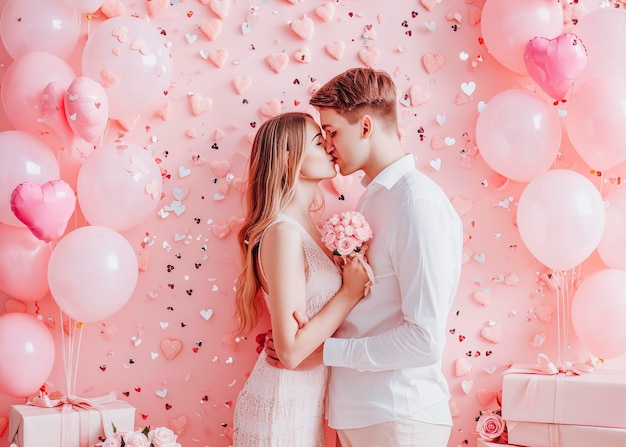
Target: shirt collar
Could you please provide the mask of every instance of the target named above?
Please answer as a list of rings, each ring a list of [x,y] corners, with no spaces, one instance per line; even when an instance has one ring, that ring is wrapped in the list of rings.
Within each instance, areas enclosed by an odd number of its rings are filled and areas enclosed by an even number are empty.
[[[362,185],[366,187],[377,185],[390,189],[403,175],[412,170],[415,169],[415,159],[413,154],[406,154],[405,156],[392,163],[381,171],[374,179],[364,176],[362,180]]]

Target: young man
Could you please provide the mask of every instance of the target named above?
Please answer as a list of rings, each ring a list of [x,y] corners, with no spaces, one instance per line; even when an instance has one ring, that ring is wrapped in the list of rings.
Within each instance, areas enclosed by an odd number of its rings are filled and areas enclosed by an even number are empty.
[[[459,282],[462,260],[462,222],[443,190],[428,177],[416,169],[413,155],[406,154],[399,137],[397,121],[397,91],[388,73],[365,68],[355,68],[338,75],[319,89],[309,102],[320,111],[320,120],[327,139],[327,149],[345,176],[362,169],[366,188],[359,202],[359,210],[371,226],[374,236],[367,251],[367,258],[375,274],[375,281],[366,297],[355,306],[332,338],[326,339],[322,349],[323,363],[331,367],[329,387],[329,425],[337,430],[342,447],[382,446],[389,447],[446,447],[452,423],[449,407],[449,389],[441,365],[446,337],[446,324]]]

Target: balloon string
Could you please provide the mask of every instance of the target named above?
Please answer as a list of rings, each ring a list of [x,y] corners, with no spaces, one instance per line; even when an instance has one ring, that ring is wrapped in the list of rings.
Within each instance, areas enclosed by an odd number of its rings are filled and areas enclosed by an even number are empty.
[[[77,326],[79,333],[78,342],[76,348],[76,355],[74,367],[73,379],[72,394],[76,395],[76,384],[78,373],[78,367],[80,355],[82,339],[83,331],[83,326],[84,326],[82,322],[78,322]]]
[[[83,331],[83,322],[76,322],[76,328],[78,331],[78,339],[76,342],[74,335],[74,321],[68,317],[67,324],[67,335],[64,326],[63,311],[59,309],[61,325],[62,354],[66,385],[66,394],[76,394],[76,384],[78,372],[78,368]]]
[[[602,173],[600,175],[600,180],[599,191],[601,195],[602,193],[604,182],[604,171],[602,171]]]
[[[68,369],[68,360],[69,362],[66,343],[69,344],[69,340],[66,341],[65,333],[63,325],[64,321],[63,320],[63,314],[61,309],[59,307],[60,321],[62,353],[66,384],[66,393],[69,393],[70,387],[69,378],[67,373]]]
[[[568,282],[567,271],[561,271],[556,273],[559,285],[556,290],[557,306],[558,354],[558,358],[559,366],[563,366],[567,361],[567,353],[569,346],[568,338],[569,334],[569,317],[571,310],[571,301],[577,278],[580,276],[580,265],[575,268],[571,269],[569,280]]]
[[[569,298],[571,289],[567,279],[567,275],[566,271],[554,272],[558,279],[556,292],[557,304],[557,323],[558,361],[558,367],[562,366],[566,362],[568,342],[568,307],[567,303]]]
[[[554,274],[557,280],[556,294],[557,314],[557,337],[558,353],[557,364],[559,367],[562,363],[563,358],[562,345],[562,320],[561,303],[563,300],[563,273],[562,271],[556,272],[555,270]]]

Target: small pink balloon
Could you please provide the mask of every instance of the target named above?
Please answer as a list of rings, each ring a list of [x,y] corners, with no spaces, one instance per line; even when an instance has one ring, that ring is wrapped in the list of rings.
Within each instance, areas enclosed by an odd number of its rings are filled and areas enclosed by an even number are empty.
[[[52,296],[61,310],[74,320],[86,323],[98,321],[108,318],[123,307],[131,297],[136,286],[138,275],[138,262],[136,254],[128,241],[113,229],[99,226],[85,226],[70,232],[59,241],[52,252],[48,267],[48,282]]]
[[[73,149],[77,147],[79,143],[79,139],[73,131],[66,117],[64,98],[68,85],[65,81],[52,81],[45,86],[41,98],[40,108],[41,112],[40,122],[44,123],[55,132],[67,149]]]
[[[480,114],[476,123],[476,141],[482,158],[492,169],[501,175],[516,181],[528,182],[551,167],[559,151],[562,135],[560,120],[553,106],[536,94],[524,89],[509,89],[499,93],[489,100],[486,107]]]
[[[54,110],[51,106],[57,104],[63,104],[63,95],[67,87],[76,77],[74,70],[66,61],[55,55],[44,52],[30,52],[19,57],[8,66],[0,87],[0,95],[7,118],[16,129],[30,132],[36,135],[41,135],[58,130],[54,128],[56,121],[47,119]]]
[[[586,82],[575,90],[568,103],[567,115],[565,119],[565,129],[573,147],[588,166],[593,169],[601,171],[611,169],[626,160],[626,125],[626,81],[612,76],[599,76]]]
[[[49,291],[47,276],[48,263],[50,258],[51,252],[49,244],[35,237],[29,229],[4,224],[0,224],[0,274],[0,289],[8,295],[21,301],[32,302],[42,299]]]
[[[132,143],[119,143],[111,142],[100,147],[87,158],[79,171],[77,181],[77,197],[81,211],[91,225],[102,225],[121,232],[137,225],[155,211],[160,201],[163,185],[161,171],[153,155],[143,147]]]
[[[102,136],[107,126],[109,113],[108,100],[103,86],[90,78],[83,76],[78,76],[67,88],[64,101],[66,118],[73,132],[85,140],[93,143]]]
[[[572,319],[572,326],[581,343],[596,357],[608,359],[615,358],[626,354],[626,326],[623,321],[626,316],[626,271],[615,269],[608,269],[598,271],[583,279],[573,297],[571,313]]]
[[[22,183],[16,187],[11,196],[11,208],[16,217],[27,226],[38,239],[49,242],[63,236],[68,222],[75,209],[76,198],[73,189],[64,181],[59,179],[40,184],[28,182]]]
[[[606,266],[610,268],[617,269],[626,270],[626,237],[624,237],[624,230],[626,227],[626,187],[623,185],[606,194],[604,198],[606,205],[606,223],[602,238],[597,248],[598,254]]]
[[[604,200],[594,184],[586,177],[579,173],[568,169],[552,169],[534,178],[526,187],[520,196],[517,209],[517,224],[520,235],[526,247],[544,265],[555,270],[568,270],[577,266],[587,259],[597,247],[604,231],[606,215]]]
[[[626,81],[626,66],[623,62],[623,56],[626,52],[626,11],[622,8],[612,8],[600,7],[579,18],[575,28],[576,34],[584,43],[588,56],[588,60],[585,68],[576,81],[574,88],[576,90],[587,82],[599,76],[613,76]],[[594,1],[596,5],[603,2]]]
[[[68,59],[77,45],[80,34],[80,19],[78,11],[65,0],[8,0],[0,17],[0,35],[8,53],[15,59],[29,52],[38,51],[44,51],[55,55],[63,59]]]
[[[93,13],[99,9],[103,5],[103,0],[72,0],[72,2],[78,11],[84,13]]]
[[[54,340],[48,328],[34,316],[22,313],[8,313],[0,316],[0,391],[14,397],[27,397],[37,392],[47,379],[53,368],[55,356],[55,347]]]
[[[102,83],[107,94],[109,105],[109,116],[113,119],[128,119],[154,107],[164,98],[164,92],[169,88],[173,73],[171,52],[158,28],[146,20],[126,15],[109,18],[102,22],[90,33],[83,50],[82,65],[82,74]]]
[[[586,50],[580,39],[576,35],[569,33],[564,33],[554,39],[549,39],[542,37],[536,37],[530,40],[525,48],[524,61],[529,75],[542,89],[546,93],[557,101],[563,99],[572,87],[575,79],[584,70],[587,60]]]

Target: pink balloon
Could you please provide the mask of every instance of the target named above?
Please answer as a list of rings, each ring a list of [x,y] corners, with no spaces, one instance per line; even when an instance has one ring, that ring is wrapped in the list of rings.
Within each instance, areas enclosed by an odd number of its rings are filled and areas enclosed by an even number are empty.
[[[90,155],[81,168],[78,175],[77,186],[78,201],[85,217],[90,224],[106,226],[122,232],[140,223],[154,211],[159,203],[162,190],[162,178],[160,169],[153,157],[146,149],[132,143],[107,143]]]
[[[55,131],[67,149],[76,149],[80,143],[79,138],[74,132],[70,125],[66,116],[64,97],[68,87],[63,81],[53,81],[46,85],[41,97],[41,111],[42,117],[40,121]]]
[[[43,183],[60,177],[59,167],[55,156],[46,144],[42,142],[40,138],[26,132],[15,130],[0,132],[0,222],[21,227],[25,227],[11,211],[11,196],[15,188],[20,184],[26,182]]]
[[[626,236],[625,232],[626,226],[626,189],[622,186],[615,189],[606,195],[604,199],[607,204],[606,211],[606,219],[605,230],[597,248],[598,253],[604,264],[610,268],[626,270]]]
[[[0,317],[0,392],[16,397],[28,397],[37,392],[47,379],[53,368],[55,356],[55,349],[54,340],[48,328],[33,316],[21,313],[8,313]]]
[[[626,80],[626,66],[623,62],[623,58],[626,53],[626,10],[614,8],[598,8],[581,17],[575,27],[577,36],[583,41],[587,50],[588,60],[585,68],[576,81],[574,88],[578,89],[588,81],[599,76],[611,76]]]
[[[73,81],[76,76],[72,68],[62,59],[52,54],[43,52],[31,52],[24,55],[15,60],[8,68],[2,80],[0,91],[2,103],[8,119],[16,129],[26,131],[38,135],[48,134],[52,131],[58,133],[61,138],[67,137],[66,133],[69,129],[63,110],[58,108],[63,105],[63,96],[68,85]]]
[[[626,326],[624,322],[626,315],[626,271],[615,269],[606,269],[594,273],[583,280],[574,294],[571,311],[573,328],[580,342],[596,357],[607,359],[619,357],[626,354]]]
[[[93,13],[99,9],[103,5],[103,0],[72,0],[72,2],[78,11],[84,13]]]
[[[48,282],[53,298],[61,310],[74,320],[85,323],[99,321],[109,317],[118,311],[128,302],[135,288],[138,277],[138,263],[137,258],[129,242],[113,229],[97,226],[86,226],[77,229],[69,233],[60,240],[51,255],[48,268]]]
[[[80,19],[78,11],[65,0],[8,0],[0,17],[0,34],[6,50],[12,58],[16,59],[29,52],[40,51],[53,54],[63,59],[68,59],[76,47],[80,33]]]
[[[508,69],[521,74],[526,74],[524,59],[525,48],[529,40],[536,36],[541,36],[551,39],[563,33],[563,9],[559,0],[527,0],[521,1],[499,0],[487,0],[484,5],[481,16],[481,26],[482,36],[489,53],[499,62]]]
[[[51,246],[37,238],[26,228],[20,228],[4,224],[0,224],[0,275],[0,289],[8,295],[21,301],[32,302],[42,299],[49,291],[47,276],[48,263],[51,253]]]
[[[526,90],[518,89],[504,90],[492,98],[479,116],[476,125],[476,141],[481,155],[485,161],[494,171],[513,180],[526,182],[549,169],[556,159],[561,143],[561,125],[557,114],[553,107],[535,94]]]
[[[517,224],[520,235],[527,248],[543,265],[558,271],[567,270],[579,265],[595,250],[602,236],[605,224],[605,204],[599,192],[590,180],[577,172],[566,169],[553,169],[538,176],[527,185],[519,199],[517,213]]]
[[[614,167],[626,159],[626,124],[626,80],[613,77],[597,77],[587,82],[576,90],[570,99],[565,122],[567,134],[575,150],[590,168],[602,171]]]
[[[28,182],[22,183],[16,187],[11,196],[11,209],[15,215],[38,239],[49,242],[62,236],[66,229],[69,219],[74,212],[76,199],[73,189],[63,180],[58,179],[41,184]]]
[[[101,83],[105,89],[109,102],[109,117],[115,119],[126,119],[137,115],[157,105],[160,99],[164,98],[164,91],[169,88],[172,76],[172,61],[170,52],[160,31],[147,21],[129,16],[117,16],[104,21],[91,32],[83,51],[82,66],[83,74]]]
[[[569,33],[564,33],[554,39],[548,39],[541,37],[536,37],[530,40],[526,47],[524,57],[525,65],[528,73],[546,93],[556,100],[562,100],[571,89],[576,78],[582,71],[586,65],[587,57],[585,47],[576,35]]]
[[[92,143],[101,138],[107,126],[109,113],[108,100],[104,88],[98,83],[90,78],[83,76],[75,78],[68,87],[65,93],[64,103],[66,118],[73,132],[85,140]]]

